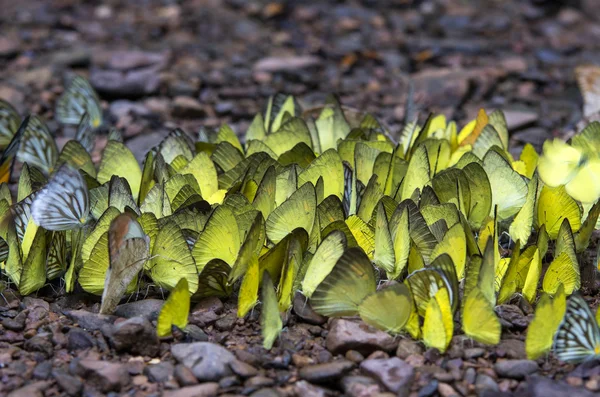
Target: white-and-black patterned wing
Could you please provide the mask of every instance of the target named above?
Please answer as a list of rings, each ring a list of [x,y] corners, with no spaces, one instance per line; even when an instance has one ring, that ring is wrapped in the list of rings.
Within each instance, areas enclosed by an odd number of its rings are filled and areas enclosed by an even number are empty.
[[[73,229],[81,226],[86,223],[89,213],[89,194],[87,186],[83,177],[77,170],[65,164],[57,172],[47,185],[40,192],[38,196],[34,201],[32,207],[32,215],[36,223],[48,230],[60,231]]]
[[[66,90],[58,100],[56,107],[56,116],[57,120],[64,124],[74,125],[78,125],[84,113],[88,113],[90,119],[90,123],[93,128],[99,127],[102,123],[102,112],[100,102],[96,93],[87,80],[80,76],[76,76],[70,83]]]
[[[555,337],[554,344],[554,353],[558,359],[567,362],[579,362],[598,357],[600,357],[600,331],[594,316],[587,304],[580,295],[576,293],[571,296],[568,301],[565,315]]]
[[[53,171],[55,165],[58,158],[58,150],[55,141],[46,124],[38,116],[31,116],[25,130],[17,156],[19,161],[33,165],[41,169],[44,173],[49,174]]]
[[[85,112],[80,121],[78,125],[75,139],[81,144],[88,153],[92,152],[95,146],[95,129],[92,127],[90,115],[86,112]]]

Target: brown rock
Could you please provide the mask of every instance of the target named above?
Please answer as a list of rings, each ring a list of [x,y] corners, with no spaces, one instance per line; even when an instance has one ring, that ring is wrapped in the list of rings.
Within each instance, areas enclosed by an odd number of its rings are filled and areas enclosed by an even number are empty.
[[[211,397],[216,395],[219,388],[218,383],[211,382],[207,382],[199,385],[184,387],[180,389],[171,391],[166,391],[163,393],[163,397]]]
[[[379,350],[390,352],[397,348],[398,342],[388,334],[362,322],[358,322],[342,319],[334,319],[331,324],[331,327],[326,340],[326,348],[334,354],[343,354],[349,350],[355,350],[364,355],[368,355],[374,351]]]
[[[360,367],[362,371],[372,376],[376,379],[389,390],[397,394],[402,393],[406,393],[410,388],[415,376],[414,368],[397,357],[387,359],[382,359],[366,360],[361,363]]]
[[[127,370],[123,364],[89,359],[80,359],[71,362],[71,372],[85,379],[86,383],[90,384],[99,390],[104,392],[117,391],[129,384],[130,380],[130,376]]]

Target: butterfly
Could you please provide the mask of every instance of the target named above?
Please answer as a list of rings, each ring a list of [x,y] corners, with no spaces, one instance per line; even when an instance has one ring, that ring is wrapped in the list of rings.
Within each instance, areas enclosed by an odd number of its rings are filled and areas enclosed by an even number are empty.
[[[12,138],[0,157],[0,183],[9,183],[15,159],[20,147],[22,138],[23,138],[26,129],[29,122],[30,116],[27,116],[21,123],[17,131]]]
[[[68,230],[80,227],[87,222],[90,210],[89,193],[85,181],[79,171],[66,164],[63,164],[49,182],[40,192],[33,202],[31,211],[36,224],[43,227],[48,230],[58,231],[63,230]]]
[[[157,333],[159,337],[164,337],[172,335],[172,326],[182,330],[185,329],[188,323],[188,317],[190,309],[190,295],[186,278],[181,278],[170,294],[163,306],[159,314],[157,321]]]
[[[98,96],[87,80],[80,76],[76,76],[72,80],[62,96],[58,99],[56,107],[56,117],[58,121],[64,124],[75,125],[79,124],[83,115],[87,112],[89,116],[89,122],[93,128],[99,127],[102,123],[102,112]]]
[[[21,123],[21,119],[19,115],[15,109],[9,103],[5,101],[0,99],[0,148],[6,147],[10,142],[15,133],[19,127]]]
[[[92,152],[95,146],[95,130],[92,125],[92,121],[89,115],[86,111],[82,116],[77,128],[75,139],[82,145],[87,152]]]
[[[115,310],[118,303],[130,284],[142,269],[148,257],[149,246],[150,240],[138,222],[128,213],[123,213],[112,220],[108,233],[108,238],[109,266],[106,272],[105,283],[100,310],[101,314],[111,314]]]
[[[577,292],[569,297],[565,315],[555,336],[553,349],[554,353],[559,360],[569,362],[578,362],[590,360],[596,358],[600,358],[600,330],[597,322],[589,307],[582,297]]]
[[[58,159],[58,149],[56,143],[45,122],[37,116],[31,116],[28,123],[17,155],[17,159],[22,162],[35,166],[42,170],[46,174],[51,174]]]

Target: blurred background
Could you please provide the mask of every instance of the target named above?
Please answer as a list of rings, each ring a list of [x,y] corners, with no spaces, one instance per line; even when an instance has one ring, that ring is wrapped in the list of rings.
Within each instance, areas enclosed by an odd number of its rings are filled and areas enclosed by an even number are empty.
[[[237,133],[244,133],[253,115],[261,109],[269,95],[279,92],[296,95],[305,109],[322,104],[327,94],[336,93],[344,105],[373,113],[394,132],[403,123],[409,80],[414,84],[416,102],[424,117],[428,111],[441,112],[460,122],[473,118],[480,107],[505,110],[514,143],[529,141],[537,145],[550,136],[560,136],[581,119],[582,100],[573,73],[575,65],[600,63],[600,13],[597,0],[564,1],[540,0],[380,0],[347,1],[195,0],[183,1],[125,0],[118,1],[32,0],[1,0],[0,27],[0,97],[12,103],[20,112],[35,112],[51,120],[56,98],[61,94],[64,79],[74,72],[87,76],[102,97],[105,110],[113,124],[122,128],[129,146],[140,157],[176,125],[193,134],[201,125],[215,126],[228,121]]]

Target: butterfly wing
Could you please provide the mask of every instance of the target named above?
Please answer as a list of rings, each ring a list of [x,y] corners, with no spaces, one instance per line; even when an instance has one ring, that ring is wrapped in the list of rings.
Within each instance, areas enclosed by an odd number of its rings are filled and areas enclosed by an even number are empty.
[[[58,99],[56,109],[56,117],[58,121],[64,124],[77,125],[81,120],[84,113],[88,113],[92,127],[96,128],[102,124],[102,112],[99,99],[96,93],[87,80],[80,76],[75,76],[61,97]]]
[[[76,170],[67,165],[63,165],[54,176],[44,189],[42,189],[33,202],[31,210],[33,217],[37,224],[48,230],[58,231],[63,230],[68,230],[82,226],[87,220],[89,212],[89,194],[87,186],[81,174]]]
[[[565,315],[563,320],[559,327],[554,340],[554,352],[557,358],[563,361],[570,362],[580,362],[595,358],[600,356],[600,331],[596,322],[595,318],[587,304],[580,295],[576,293],[569,298]]]

